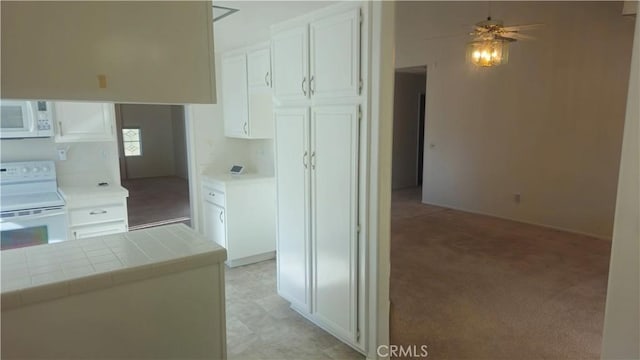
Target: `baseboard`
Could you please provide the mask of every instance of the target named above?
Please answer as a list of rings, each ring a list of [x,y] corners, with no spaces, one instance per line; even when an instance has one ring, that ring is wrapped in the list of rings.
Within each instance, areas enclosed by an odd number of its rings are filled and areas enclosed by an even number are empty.
[[[350,340],[346,339],[332,331],[331,329],[320,322],[311,314],[301,310],[294,305],[290,303],[290,308],[306,319],[311,322],[316,326],[328,333],[344,344],[348,346],[359,353],[365,356],[367,355],[365,350],[357,347],[356,345],[350,343]]]
[[[275,251],[270,251],[272,252],[268,252],[256,255],[246,257],[238,259],[228,260],[224,263],[231,268],[255,263],[273,259],[277,256]]]
[[[143,229],[153,227],[171,224],[178,223],[191,220],[191,218],[187,217],[180,217],[182,218],[178,218],[166,220],[145,224],[130,226],[129,226],[128,230],[131,231]]]
[[[520,219],[512,218],[495,214],[461,208],[443,204],[439,204],[434,202],[424,202],[421,198],[421,203],[445,208],[469,213],[474,214],[488,216],[500,219],[512,221],[524,224],[538,226],[546,228],[570,233],[585,236],[587,236],[610,242],[612,241],[612,236],[608,237],[604,237],[600,235],[584,232],[566,228],[533,222]]]

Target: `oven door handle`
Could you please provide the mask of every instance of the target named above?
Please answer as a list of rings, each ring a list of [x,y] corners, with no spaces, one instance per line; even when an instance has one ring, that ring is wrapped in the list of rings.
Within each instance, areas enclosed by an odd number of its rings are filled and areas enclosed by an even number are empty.
[[[0,222],[6,222],[19,220],[20,221],[36,219],[40,219],[48,217],[64,215],[65,214],[64,209],[51,209],[53,210],[44,211],[40,213],[36,214],[23,215],[23,216],[18,215],[10,217],[6,217],[0,218]]]

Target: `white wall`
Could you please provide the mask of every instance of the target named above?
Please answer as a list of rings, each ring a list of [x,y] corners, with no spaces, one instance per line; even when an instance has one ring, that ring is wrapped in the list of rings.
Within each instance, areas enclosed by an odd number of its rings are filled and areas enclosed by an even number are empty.
[[[602,359],[640,359],[640,191],[640,71],[640,23],[636,24],[632,65],[629,87],[621,165],[617,200],[606,306],[602,354]]]
[[[611,238],[633,30],[633,19],[621,16],[622,3],[618,2],[491,2],[493,18],[503,19],[508,24],[544,23],[543,28],[529,33],[537,38],[533,41],[520,41],[512,44],[509,65],[493,68],[477,68],[465,63],[465,45],[471,25],[486,18],[487,2],[398,2],[397,7],[396,68],[427,65],[427,86],[425,159],[423,201],[430,203],[586,233],[605,238]],[[513,193],[520,193],[523,199],[519,204],[514,201]]]
[[[270,36],[269,26],[293,18],[330,5],[336,2],[323,0],[319,1],[258,1],[216,0],[214,5],[234,8],[240,11],[214,23],[214,36],[215,50],[220,53],[245,46],[251,46],[261,42],[269,40]]]
[[[274,162],[274,140],[268,139],[262,140],[254,140],[250,142],[250,156],[249,163],[255,172],[267,175],[274,175],[275,171]]]
[[[172,131],[173,139],[174,161],[174,174],[179,177],[186,179],[188,178],[187,151],[186,134],[184,115],[184,106],[171,106]]]
[[[0,161],[4,162],[50,160],[55,161],[58,184],[66,186],[83,185],[94,185],[101,182],[120,185],[120,178],[116,142],[78,143],[55,144],[53,138],[46,139],[13,139],[0,141]],[[67,148],[67,161],[57,161],[57,148]]]
[[[425,93],[426,79],[426,75],[422,74],[396,72],[395,76],[393,142],[392,188],[397,189],[417,186],[417,166],[418,156],[417,152],[418,142],[418,135],[420,108],[420,94]]]
[[[174,154],[172,109],[170,105],[121,104],[122,128],[133,127],[141,128],[142,155],[126,157],[127,178],[131,179],[164,176],[171,176],[175,175]]]

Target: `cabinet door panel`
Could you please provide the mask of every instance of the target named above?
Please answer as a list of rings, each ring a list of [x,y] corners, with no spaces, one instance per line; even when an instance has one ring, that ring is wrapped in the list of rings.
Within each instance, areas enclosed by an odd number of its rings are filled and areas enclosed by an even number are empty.
[[[270,87],[271,79],[271,70],[270,49],[267,47],[252,51],[247,54],[248,70],[248,81],[249,87]]]
[[[204,223],[204,233],[205,237],[223,247],[227,248],[225,218],[225,213],[224,208],[205,200],[203,202],[204,214],[203,215]]]
[[[356,106],[313,108],[312,131],[312,208],[312,236],[314,277],[313,315],[336,334],[348,340],[355,341],[357,326],[357,236],[358,123]]]
[[[108,141],[114,140],[114,105],[106,103],[74,102],[55,102],[54,105],[56,132],[55,141],[58,142]]]
[[[245,54],[222,58],[222,92],[223,112],[225,128],[225,135],[231,137],[246,137],[249,135],[248,122],[248,108],[247,104],[248,100],[247,83],[247,63]]]
[[[310,311],[310,258],[309,229],[309,190],[308,112],[306,108],[298,109],[276,110],[275,114],[276,134],[275,144],[276,160],[277,220],[277,255],[278,277],[278,293],[302,311]]]
[[[267,47],[247,53],[248,73],[248,92],[249,100],[248,104],[249,110],[249,134],[250,138],[273,138],[273,106],[272,91],[270,86],[271,80],[271,74],[270,49]]]
[[[204,234],[205,238],[210,239],[208,240],[214,241],[214,234],[215,230],[214,226],[215,214],[216,210],[215,205],[210,203],[203,199],[203,216]]]
[[[281,102],[295,100],[308,100],[308,33],[307,26],[305,25],[280,32],[272,36],[272,62],[274,95],[277,100]]]
[[[311,90],[313,98],[324,98],[346,96],[358,96],[360,80],[360,9],[356,8],[340,14],[331,16],[311,23],[310,28]]]
[[[215,206],[215,210],[213,213],[215,216],[215,218],[211,220],[213,221],[213,238],[216,243],[225,248],[229,252],[231,251],[228,247],[226,232],[226,216],[225,209],[216,205]]]

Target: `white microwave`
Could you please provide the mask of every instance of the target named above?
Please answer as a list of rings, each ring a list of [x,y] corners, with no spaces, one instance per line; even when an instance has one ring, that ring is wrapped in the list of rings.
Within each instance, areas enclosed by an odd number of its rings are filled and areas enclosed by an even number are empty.
[[[9,100],[0,100],[0,138],[4,139],[15,138],[25,138],[48,137],[53,136],[52,102],[45,101]]]

